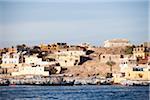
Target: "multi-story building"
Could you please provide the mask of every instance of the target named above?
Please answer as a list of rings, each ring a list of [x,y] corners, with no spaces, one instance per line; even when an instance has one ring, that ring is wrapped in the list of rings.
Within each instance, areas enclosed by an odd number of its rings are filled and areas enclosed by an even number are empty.
[[[138,47],[133,48],[133,53],[134,57],[140,58],[144,59],[150,56],[150,48],[148,47],[146,47],[142,45],[140,46],[136,46]]]
[[[20,54],[18,53],[11,53],[7,52],[7,53],[2,55],[2,64],[19,64],[19,62]]]
[[[108,40],[104,41],[104,47],[120,47],[131,46],[131,42],[130,44],[129,40],[125,39],[111,39],[113,40]]]
[[[120,72],[123,73],[126,71],[124,70],[133,66],[136,66],[137,65],[137,61],[136,57],[132,56],[127,56],[123,58],[120,58],[120,65],[119,63],[120,68]]]
[[[81,56],[84,56],[85,54],[85,52],[84,51],[80,51],[74,50],[72,51],[65,51],[55,52],[55,54],[53,54],[53,59],[54,59],[61,65],[59,66],[65,67],[78,65],[79,64],[81,60]]]

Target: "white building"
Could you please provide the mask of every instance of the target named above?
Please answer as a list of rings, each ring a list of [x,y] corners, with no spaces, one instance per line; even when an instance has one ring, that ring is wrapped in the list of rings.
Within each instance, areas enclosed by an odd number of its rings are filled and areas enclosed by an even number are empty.
[[[80,62],[80,57],[85,55],[85,52],[83,51],[60,51],[62,52],[58,52],[54,53],[56,54],[56,59],[55,57],[56,61],[58,61],[60,65],[60,66],[65,67],[70,66],[74,66],[79,64]]]
[[[12,76],[16,76],[25,75],[38,75],[45,76],[49,76],[49,72],[48,71],[44,71],[44,67],[42,66],[43,67],[39,66],[21,66],[23,67],[18,67],[18,71],[16,72],[12,72]]]
[[[39,58],[35,55],[30,56],[32,55],[28,56],[25,56],[25,64],[37,64],[37,63],[42,61],[42,58]]]
[[[104,41],[104,47],[119,47],[132,46],[129,41],[130,40],[124,39],[111,39],[113,40],[108,40]]]
[[[125,72],[125,69],[129,68],[133,66],[136,66],[137,62],[137,59],[133,56],[130,57],[120,58],[120,65],[119,63],[120,68],[120,72]]]
[[[7,54],[3,54],[2,57],[2,64],[19,64],[19,60],[20,54],[18,53],[5,53]]]
[[[35,55],[31,55],[29,56],[25,56],[25,64],[29,64],[38,65],[44,66],[49,65],[54,65],[59,62],[54,61],[52,62],[42,61],[42,58],[39,58]]]

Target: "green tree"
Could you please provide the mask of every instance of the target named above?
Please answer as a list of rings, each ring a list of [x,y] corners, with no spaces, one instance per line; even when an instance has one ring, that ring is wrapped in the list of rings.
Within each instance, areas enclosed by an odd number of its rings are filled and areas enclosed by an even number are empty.
[[[110,65],[110,73],[107,73],[106,79],[107,78],[112,78],[112,68],[116,63],[113,61],[107,61],[106,63],[109,67]]]
[[[126,47],[125,52],[125,54],[133,54],[133,48],[135,48],[134,44],[133,46],[130,46]]]
[[[112,65],[113,67],[116,63],[113,61],[107,61],[106,63],[109,67],[110,65],[110,71],[112,74]]]

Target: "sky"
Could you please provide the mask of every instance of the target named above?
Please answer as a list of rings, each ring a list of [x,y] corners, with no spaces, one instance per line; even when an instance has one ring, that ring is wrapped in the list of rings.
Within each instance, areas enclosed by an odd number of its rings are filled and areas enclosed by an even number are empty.
[[[125,38],[130,40],[134,44],[138,44],[143,42],[148,41],[149,37],[149,20],[148,11],[150,7],[147,5],[149,4],[148,0],[0,0],[0,47],[8,47],[10,46],[24,43],[28,45],[37,45],[43,43],[66,42],[70,44],[87,43],[98,46],[101,46],[105,40],[116,38]]]

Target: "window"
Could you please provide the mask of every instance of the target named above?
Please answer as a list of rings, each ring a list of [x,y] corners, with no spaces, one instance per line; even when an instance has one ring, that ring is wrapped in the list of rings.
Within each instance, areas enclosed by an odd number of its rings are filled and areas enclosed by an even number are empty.
[[[122,55],[120,55],[120,58],[124,58],[124,56]]]
[[[133,71],[143,71],[143,68],[133,68]]]
[[[139,78],[142,78],[144,76],[142,74],[138,74]]]

